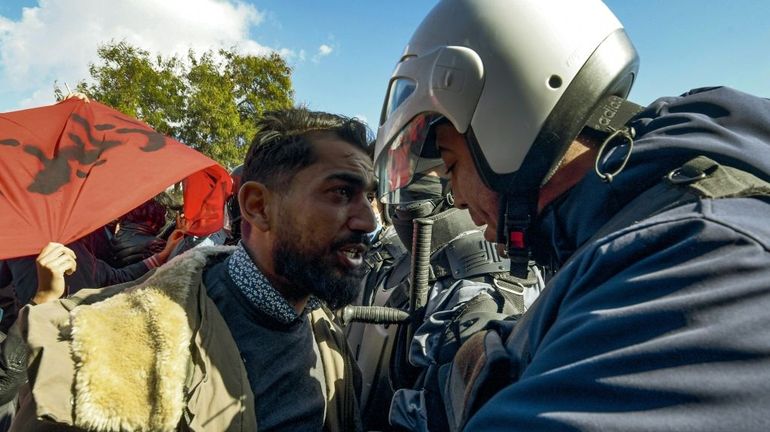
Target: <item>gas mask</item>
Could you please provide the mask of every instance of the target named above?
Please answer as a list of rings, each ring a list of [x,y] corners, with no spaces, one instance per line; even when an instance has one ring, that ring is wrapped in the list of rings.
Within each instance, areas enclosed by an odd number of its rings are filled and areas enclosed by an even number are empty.
[[[445,200],[444,189],[446,188],[445,180],[435,176],[416,174],[411,182],[401,193],[402,202],[394,205],[395,207],[392,216],[393,225],[400,239],[407,249],[411,250],[413,230],[413,220],[417,218],[429,217],[443,211],[446,206],[442,204]]]

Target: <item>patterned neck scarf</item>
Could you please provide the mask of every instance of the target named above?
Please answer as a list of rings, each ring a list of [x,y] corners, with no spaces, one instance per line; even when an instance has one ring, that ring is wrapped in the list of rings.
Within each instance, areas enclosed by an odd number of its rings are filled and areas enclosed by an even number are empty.
[[[298,314],[285,298],[281,296],[255,264],[241,242],[236,249],[229,259],[228,268],[229,275],[236,285],[259,311],[283,324],[289,324],[301,317],[311,309],[319,308],[320,304],[316,297],[311,297],[302,315]]]

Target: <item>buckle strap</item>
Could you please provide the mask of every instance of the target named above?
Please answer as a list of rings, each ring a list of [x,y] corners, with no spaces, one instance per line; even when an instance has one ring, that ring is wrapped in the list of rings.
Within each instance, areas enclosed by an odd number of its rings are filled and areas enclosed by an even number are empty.
[[[498,226],[498,243],[504,244],[505,250],[498,250],[500,255],[509,258],[511,275],[523,279],[527,277],[531,255],[529,244],[529,233],[537,201],[537,192],[529,194],[525,193],[504,195],[500,208],[503,217],[499,219],[504,222]]]
[[[699,156],[684,164],[683,166],[672,171],[666,177],[666,181],[673,185],[685,186],[693,193],[703,198],[710,198],[714,199],[723,198],[758,196],[770,196],[770,184],[748,172],[729,166],[722,165],[706,156]]]
[[[634,103],[617,96],[611,95],[602,100],[587,121],[585,126],[590,134],[597,135],[600,139],[617,131],[626,129],[626,124],[636,115],[643,110],[643,107]]]

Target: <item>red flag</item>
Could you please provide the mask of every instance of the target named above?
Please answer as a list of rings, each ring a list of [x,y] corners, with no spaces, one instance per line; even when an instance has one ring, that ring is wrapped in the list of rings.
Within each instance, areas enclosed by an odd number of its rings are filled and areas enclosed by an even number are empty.
[[[224,202],[231,192],[232,181],[226,170],[211,159],[177,141],[158,133],[145,124],[97,102],[87,103],[78,99],[69,99],[56,105],[0,114],[0,259],[37,254],[50,240],[66,244],[84,236],[131,210],[175,183],[185,179],[185,214],[190,233],[196,235],[210,234],[222,227]]]

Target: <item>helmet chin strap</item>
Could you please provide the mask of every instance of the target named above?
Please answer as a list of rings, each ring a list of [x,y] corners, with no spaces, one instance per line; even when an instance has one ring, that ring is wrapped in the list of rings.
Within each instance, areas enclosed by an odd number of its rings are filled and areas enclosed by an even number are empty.
[[[498,246],[503,246],[504,250],[497,250],[502,256],[506,256],[510,261],[510,274],[516,277],[526,278],[532,253],[530,247],[530,229],[532,221],[536,215],[538,196],[538,190],[527,193],[501,194],[500,207],[500,213],[497,234]]]

